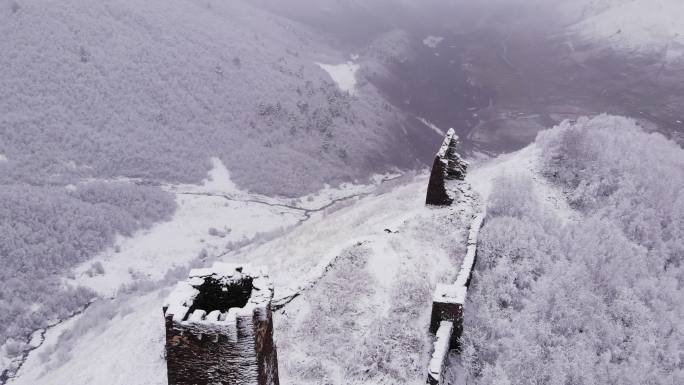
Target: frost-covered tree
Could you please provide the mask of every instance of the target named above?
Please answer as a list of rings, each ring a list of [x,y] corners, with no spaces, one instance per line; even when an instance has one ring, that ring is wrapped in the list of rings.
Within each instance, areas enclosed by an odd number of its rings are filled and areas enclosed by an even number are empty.
[[[61,278],[71,267],[86,260],[113,243],[116,234],[129,235],[138,229],[148,227],[155,222],[168,219],[175,208],[175,202],[172,195],[153,187],[144,187],[121,182],[111,183],[98,182],[79,185],[74,190],[61,187],[42,187],[23,185],[4,185],[0,190],[0,295],[0,345],[4,344],[10,336],[21,340],[34,330],[45,326],[48,321],[65,317],[88,302],[94,295],[84,288],[64,287]],[[93,273],[102,273],[101,267],[94,266]]]
[[[661,136],[643,132],[632,120],[607,116],[567,123],[539,135],[536,143],[542,148],[544,174],[565,188],[572,202],[584,215],[580,221],[560,222],[535,196],[530,181],[510,175],[496,181],[490,201],[489,218],[481,233],[477,267],[469,295],[466,313],[463,356],[472,384],[660,384],[684,383],[684,330],[680,326],[684,311],[683,268],[681,264],[681,243],[675,240],[683,237],[681,199],[684,182],[684,150]]]

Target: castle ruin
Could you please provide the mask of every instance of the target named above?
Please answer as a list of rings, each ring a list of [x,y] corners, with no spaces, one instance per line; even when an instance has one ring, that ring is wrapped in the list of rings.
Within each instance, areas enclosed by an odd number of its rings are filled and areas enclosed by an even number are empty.
[[[435,157],[429,181],[426,199],[426,205],[447,206],[452,204],[455,199],[454,190],[448,187],[449,181],[462,181],[465,179],[468,163],[458,154],[457,149],[459,142],[459,138],[455,133],[454,129],[450,128],[447,133],[443,142]]]
[[[241,266],[216,262],[212,268],[192,269],[187,280],[178,283],[163,307],[166,329],[166,358],[169,385],[279,385],[276,347],[273,340],[273,323],[270,305],[273,294],[273,284],[264,269],[247,265]]]

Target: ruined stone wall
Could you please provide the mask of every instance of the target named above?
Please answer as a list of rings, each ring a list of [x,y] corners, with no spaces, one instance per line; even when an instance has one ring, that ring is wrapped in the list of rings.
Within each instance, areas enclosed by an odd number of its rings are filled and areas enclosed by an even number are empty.
[[[458,276],[453,284],[438,284],[433,297],[433,304],[431,317],[430,332],[435,334],[435,346],[428,370],[427,383],[433,385],[443,384],[443,373],[449,350],[460,350],[460,340],[463,330],[464,305],[477,256],[477,244],[480,230],[484,224],[487,211],[483,211],[474,217],[471,223],[467,244],[466,255],[462,263]],[[443,350],[447,348],[447,354]]]
[[[454,202],[457,189],[449,188],[449,181],[462,181],[465,179],[468,163],[460,157],[457,151],[458,145],[458,137],[453,129],[449,129],[441,146],[434,159],[426,196],[426,205],[446,206],[450,205]]]
[[[218,385],[278,385],[277,351],[273,339],[273,323],[270,302],[273,295],[273,285],[262,269],[255,269],[250,266],[241,267],[232,265],[216,264],[213,268],[192,270],[188,281],[179,283],[164,307],[166,331],[166,353],[168,380],[169,385]],[[198,308],[198,304],[207,309]]]

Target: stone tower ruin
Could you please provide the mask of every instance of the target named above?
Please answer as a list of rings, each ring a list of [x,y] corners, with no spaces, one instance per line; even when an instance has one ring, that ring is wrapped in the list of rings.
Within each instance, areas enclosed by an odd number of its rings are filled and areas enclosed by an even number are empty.
[[[273,340],[273,323],[270,305],[273,294],[273,285],[264,269],[246,265],[242,266],[229,264],[217,263],[212,267],[191,270],[188,280],[178,283],[163,307],[166,330],[166,358],[169,385],[279,385],[276,347]]]
[[[460,157],[457,151],[459,137],[455,133],[454,128],[448,130],[442,145],[436,155],[434,160],[429,182],[426,198],[426,205],[449,206],[455,199],[454,195],[456,189],[449,187],[450,181],[461,181],[465,179],[468,163]]]

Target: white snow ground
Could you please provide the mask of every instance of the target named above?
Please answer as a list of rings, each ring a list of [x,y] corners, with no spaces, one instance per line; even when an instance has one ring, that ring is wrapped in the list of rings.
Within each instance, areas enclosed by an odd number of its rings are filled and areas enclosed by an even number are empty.
[[[547,181],[540,173],[540,149],[533,143],[522,149],[513,153],[503,155],[474,165],[473,169],[468,173],[466,179],[479,194],[485,203],[492,190],[493,181],[498,177],[507,174],[521,175],[532,180],[534,191],[541,199],[547,205],[563,220],[569,220],[578,218],[578,213],[570,207],[561,189]]]
[[[75,277],[66,280],[67,283],[83,285],[106,297],[113,297],[121,286],[143,278],[155,281],[161,279],[168,270],[180,266],[185,266],[203,253],[210,256],[221,254],[235,245],[249,241],[258,233],[267,233],[296,224],[303,216],[302,211],[247,201],[246,193],[238,190],[230,179],[229,173],[219,159],[213,158],[214,167],[210,173],[210,178],[199,186],[188,185],[168,186],[167,190],[175,192],[178,208],[171,220],[139,232],[130,238],[120,237],[114,245],[91,260],[84,263],[75,269]],[[93,263],[97,262],[101,263],[105,273],[98,275],[87,274]]]
[[[677,61],[684,60],[684,23],[681,19],[684,15],[684,2],[680,0],[615,0],[606,4],[587,14],[582,21],[571,27],[572,31],[589,40],[597,40],[619,50],[646,53],[663,53],[666,60],[671,61]]]
[[[156,281],[162,279],[168,270],[186,265],[201,256],[214,257],[254,241],[255,237],[273,236],[305,220],[311,211],[319,210],[335,201],[370,192],[385,180],[397,175],[375,175],[373,185],[362,185],[344,184],[337,188],[327,187],[319,192],[294,200],[288,200],[263,196],[242,191],[231,181],[229,172],[218,158],[212,158],[213,168],[202,185],[182,185],[166,186],[165,189],[176,194],[178,208],[172,219],[136,234],[132,238],[120,237],[115,245],[74,269],[75,275],[64,282],[88,287],[105,297],[114,297],[122,285],[131,284],[141,279]],[[93,274],[89,272],[94,263],[100,263],[104,269],[105,274]]]
[[[305,221],[289,230],[247,242],[240,248],[221,256],[220,260],[231,262],[249,262],[268,265],[276,286],[276,298],[284,297],[296,290],[304,290],[275,315],[281,379],[284,384],[348,383],[344,380],[352,375],[360,383],[423,383],[433,339],[426,332],[432,291],[437,283],[453,281],[464,252],[468,226],[474,213],[472,200],[446,210],[426,208],[423,201],[427,180],[424,175],[388,182],[383,186],[350,187],[351,194],[362,194],[323,210],[307,212]],[[8,384],[166,384],[163,321],[160,305],[168,290],[165,285],[118,295],[116,299],[104,299],[77,317],[47,331],[44,343],[29,355],[18,376]],[[120,278],[128,279],[125,273],[132,263],[141,273],[156,277],[171,264],[181,265],[196,256],[192,249],[206,248],[209,241],[199,242],[198,237],[210,238],[202,229],[215,224],[220,216],[203,217],[214,207],[216,196],[193,195],[200,218],[192,218],[192,204],[187,205],[187,214],[177,215],[171,223],[189,221],[191,230],[182,232],[167,224],[160,224],[148,232],[120,242],[121,251],[102,261],[106,274],[101,278],[82,275],[75,278],[105,294],[113,295],[114,281]],[[559,190],[538,176],[538,149],[533,145],[518,152],[480,163],[472,168],[467,180],[485,199],[491,191],[492,180],[503,173],[520,173],[528,175],[535,181],[535,189],[546,201],[569,219],[573,214]],[[297,220],[298,210],[269,211],[275,208],[262,203],[228,201],[225,221],[236,233],[255,234],[250,221],[232,221],[254,212],[253,222],[270,223],[270,228]],[[225,168],[217,161],[211,178],[201,186],[177,186],[173,189],[184,199],[186,193],[222,194],[256,200],[260,198],[235,189]],[[318,197],[285,204],[330,202],[345,193],[329,189]],[[165,239],[163,235],[182,237],[192,246],[182,246],[173,239]],[[151,259],[135,260],[136,252],[152,251]],[[221,242],[215,242],[212,252],[221,253]],[[369,374],[359,374],[357,370],[367,370]],[[160,251],[154,254],[155,241]],[[373,367],[379,360],[385,365]]]
[[[349,281],[334,281],[335,273],[349,267],[347,255],[361,249],[365,259],[363,276],[368,278],[373,294],[361,292],[354,302],[359,305],[360,325],[387,324],[386,316],[396,310],[398,291],[405,280],[423,283],[427,293],[420,312],[429,317],[430,290],[438,280],[447,281],[450,274],[455,276],[465,244],[465,233],[472,206],[469,202],[444,212],[423,206],[427,177],[407,177],[380,185],[389,176],[377,176],[375,185],[363,186],[347,185],[345,190],[328,188],[317,194],[294,201],[253,195],[236,189],[223,165],[216,160],[210,177],[202,186],[168,186],[178,197],[180,208],[173,220],[117,242],[120,252],[112,250],[81,266],[72,281],[88,285],[106,297],[77,317],[48,330],[43,344],[30,354],[12,384],[165,384],[163,320],[160,307],[167,289],[152,285],[135,290],[130,294],[117,292],[117,284],[137,282],[142,277],[157,281],[173,265],[182,266],[194,259],[202,249],[224,261],[267,264],[276,285],[276,298],[298,290],[302,282],[316,282],[276,315],[277,338],[283,383],[305,383],[302,372],[315,357],[305,354],[313,349],[328,348],[320,343],[324,333],[301,339],[300,321],[307,322],[307,309],[329,297],[332,304],[339,297],[321,288],[338,287],[350,299],[358,289]],[[427,319],[416,319],[407,329],[418,333],[425,343],[413,347],[414,351],[398,357],[412,357],[417,368],[425,368],[431,340],[426,332]],[[346,341],[366,342],[365,329],[352,328],[334,336]],[[95,260],[102,263],[105,273],[91,277],[84,273]],[[340,374],[349,360],[330,360],[328,367]],[[221,231],[227,226],[233,230],[223,238],[209,235],[211,225]],[[279,230],[269,236],[256,236],[257,232],[281,227],[290,226],[290,230]],[[227,242],[239,242],[240,248],[221,256]],[[414,378],[424,380],[422,372]]]
[[[356,74],[360,67],[361,66],[351,61],[344,63],[335,65],[319,63],[315,63],[329,74],[332,79],[337,85],[340,90],[347,92],[353,95],[357,92],[356,86],[357,84]]]

